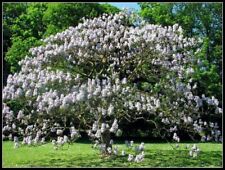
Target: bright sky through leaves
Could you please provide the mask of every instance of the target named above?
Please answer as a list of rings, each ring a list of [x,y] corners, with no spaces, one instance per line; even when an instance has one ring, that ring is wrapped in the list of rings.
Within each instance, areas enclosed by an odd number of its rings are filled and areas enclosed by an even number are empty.
[[[117,2],[119,3],[108,3],[109,4],[110,4],[117,7],[121,9],[126,8],[134,8],[135,10],[139,10],[140,9],[140,5],[139,7],[138,3],[123,3]],[[106,1],[101,3],[107,3]]]

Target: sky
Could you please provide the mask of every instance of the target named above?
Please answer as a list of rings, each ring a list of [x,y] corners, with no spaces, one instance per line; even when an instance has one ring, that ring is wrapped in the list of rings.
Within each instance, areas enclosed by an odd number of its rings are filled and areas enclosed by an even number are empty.
[[[138,4],[136,3],[130,3],[132,2],[128,3],[123,2],[119,3],[121,2],[113,3],[109,3],[107,2],[107,3],[117,7],[121,9],[124,8],[133,8],[137,10],[141,9],[140,8]],[[106,2],[102,2],[105,3],[106,3]]]

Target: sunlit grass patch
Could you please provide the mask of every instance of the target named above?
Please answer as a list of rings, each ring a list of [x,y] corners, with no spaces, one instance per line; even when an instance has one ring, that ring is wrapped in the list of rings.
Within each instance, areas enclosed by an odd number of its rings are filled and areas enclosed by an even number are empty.
[[[25,146],[20,147],[16,149],[13,148],[13,142],[3,142],[3,167],[222,167],[222,144],[210,143],[201,143],[197,144],[201,150],[199,156],[195,158],[189,156],[187,148],[185,150],[186,143],[181,143],[177,149],[173,150],[169,143],[145,143],[145,157],[144,161],[139,163],[131,162],[127,161],[128,156],[121,156],[121,150],[123,149],[128,151],[125,144],[116,144],[119,148],[119,156],[115,156],[103,158],[100,156],[98,150],[91,148],[91,144],[87,143],[75,143],[69,146],[70,147],[65,146],[61,149],[57,150],[54,150],[52,144],[50,143],[40,146],[33,147]],[[129,152],[134,153],[132,150]]]

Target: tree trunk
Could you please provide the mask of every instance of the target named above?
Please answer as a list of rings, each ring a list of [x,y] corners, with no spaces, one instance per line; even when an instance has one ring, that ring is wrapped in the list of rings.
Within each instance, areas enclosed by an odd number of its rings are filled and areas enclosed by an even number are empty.
[[[112,147],[112,145],[110,143],[110,139],[111,135],[110,137],[110,132],[111,131],[107,130],[103,133],[102,132],[101,139],[101,143],[106,145],[105,149],[105,153],[107,153],[107,149],[108,147]]]

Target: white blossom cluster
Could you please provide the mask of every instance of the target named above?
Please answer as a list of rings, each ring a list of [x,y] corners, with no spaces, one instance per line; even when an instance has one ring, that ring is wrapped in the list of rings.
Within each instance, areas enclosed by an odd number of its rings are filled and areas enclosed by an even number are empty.
[[[194,85],[189,84],[194,82],[191,82],[194,80],[190,79],[189,78],[189,82],[185,85],[184,83],[180,82],[176,82],[175,87],[175,89],[179,92],[183,93],[184,94],[184,98],[182,98],[179,100],[187,103],[191,103],[195,104],[195,106],[197,110],[201,108],[203,108],[204,104],[206,104],[211,107],[214,108],[215,108],[214,111],[216,114],[221,114],[222,112],[222,108],[219,107],[219,100],[214,97],[215,96],[210,97],[206,97],[205,94],[200,95],[202,96],[194,95],[193,91],[197,88],[197,84],[195,82]],[[188,121],[187,119],[184,121]]]
[[[88,130],[88,134],[91,138],[95,138],[100,139],[101,135],[102,134],[106,132],[107,131],[108,131],[117,135],[118,136],[119,136],[123,133],[122,132],[119,128],[118,130],[118,123],[117,119],[114,119],[114,120],[111,125],[108,123],[101,123],[101,125],[99,125],[97,121],[94,122],[92,126],[92,129]]]
[[[138,53],[142,52],[144,48],[164,54],[171,54],[181,48],[185,48],[196,43],[196,40],[192,38],[184,38],[182,32],[182,28],[176,24],[168,27],[164,27],[157,25],[148,24],[140,27],[129,27],[125,24],[129,16],[124,12],[121,13],[107,16],[107,15],[91,20],[89,19],[85,20],[76,27],[75,28],[71,27],[63,32],[55,35],[43,40],[47,45],[31,49],[31,53],[35,56],[40,55],[44,56],[45,61],[58,56],[63,56],[72,62],[78,63],[75,61],[84,62],[88,59],[96,59],[105,55],[109,56],[109,60],[114,61],[116,65],[124,63],[134,57]],[[179,62],[182,57],[176,56],[173,62]],[[117,50],[121,56],[121,61],[119,64],[118,55]],[[136,44],[141,44],[141,46],[136,47]]]
[[[214,141],[218,142],[222,140],[221,130],[219,130],[218,122],[214,122],[218,125],[216,130],[212,127],[214,126],[209,126],[210,122],[207,120],[202,120],[201,118],[201,114],[208,115],[218,114],[222,114],[222,108],[219,107],[219,101],[214,96],[210,97],[206,97],[203,93],[201,96],[195,95],[194,91],[197,87],[197,83],[194,83],[192,79],[189,79],[189,82],[186,84],[179,81],[177,82],[171,81],[174,86],[171,86],[171,89],[175,90],[183,96],[176,97],[171,103],[170,101],[169,106],[175,110],[176,110],[180,107],[182,107],[182,111],[178,111],[175,115],[180,118],[178,119],[174,119],[174,116],[166,115],[161,112],[159,116],[161,117],[161,122],[170,129],[167,131],[171,133],[175,131],[176,131],[180,124],[182,124],[190,129],[192,129],[192,132],[196,132],[202,137],[201,141],[210,141],[214,140]],[[176,137],[172,139],[177,141]],[[193,85],[190,84],[192,83]],[[204,135],[202,136],[203,133]]]
[[[189,154],[190,156],[194,158],[198,156],[200,152],[200,150],[195,143],[190,149]]]
[[[147,96],[144,94],[138,94],[138,93],[134,96],[136,97],[131,99],[133,100],[124,101],[124,106],[131,110],[135,110],[138,112],[136,113],[141,113],[142,111],[146,111],[152,114],[155,114],[156,110],[160,107],[160,100],[157,98],[153,96]]]
[[[17,136],[14,136],[14,148],[18,148],[19,146],[19,141]]]
[[[125,143],[128,148],[133,148],[135,151],[136,155],[132,154],[128,154],[128,159],[126,159],[130,162],[134,161],[134,162],[138,163],[144,161],[144,155],[145,157],[144,150],[144,142],[141,142],[141,144],[137,146],[132,145],[134,144],[134,141],[127,141],[126,139]],[[126,155],[126,153],[123,149],[121,155],[124,156]]]
[[[180,142],[180,139],[177,135],[177,133],[174,133],[173,138],[176,142]]]
[[[201,140],[202,142],[211,141],[222,142],[222,134],[220,129],[219,131],[219,127],[217,122],[213,123],[215,122],[211,122],[207,123],[206,121],[203,122],[200,118],[197,122],[196,120],[193,125],[195,130],[201,133],[202,132],[204,132],[204,135],[201,136]]]
[[[145,155],[143,150],[140,154],[136,155],[135,160],[134,158],[134,162],[138,162],[137,163],[144,161],[144,157]]]

